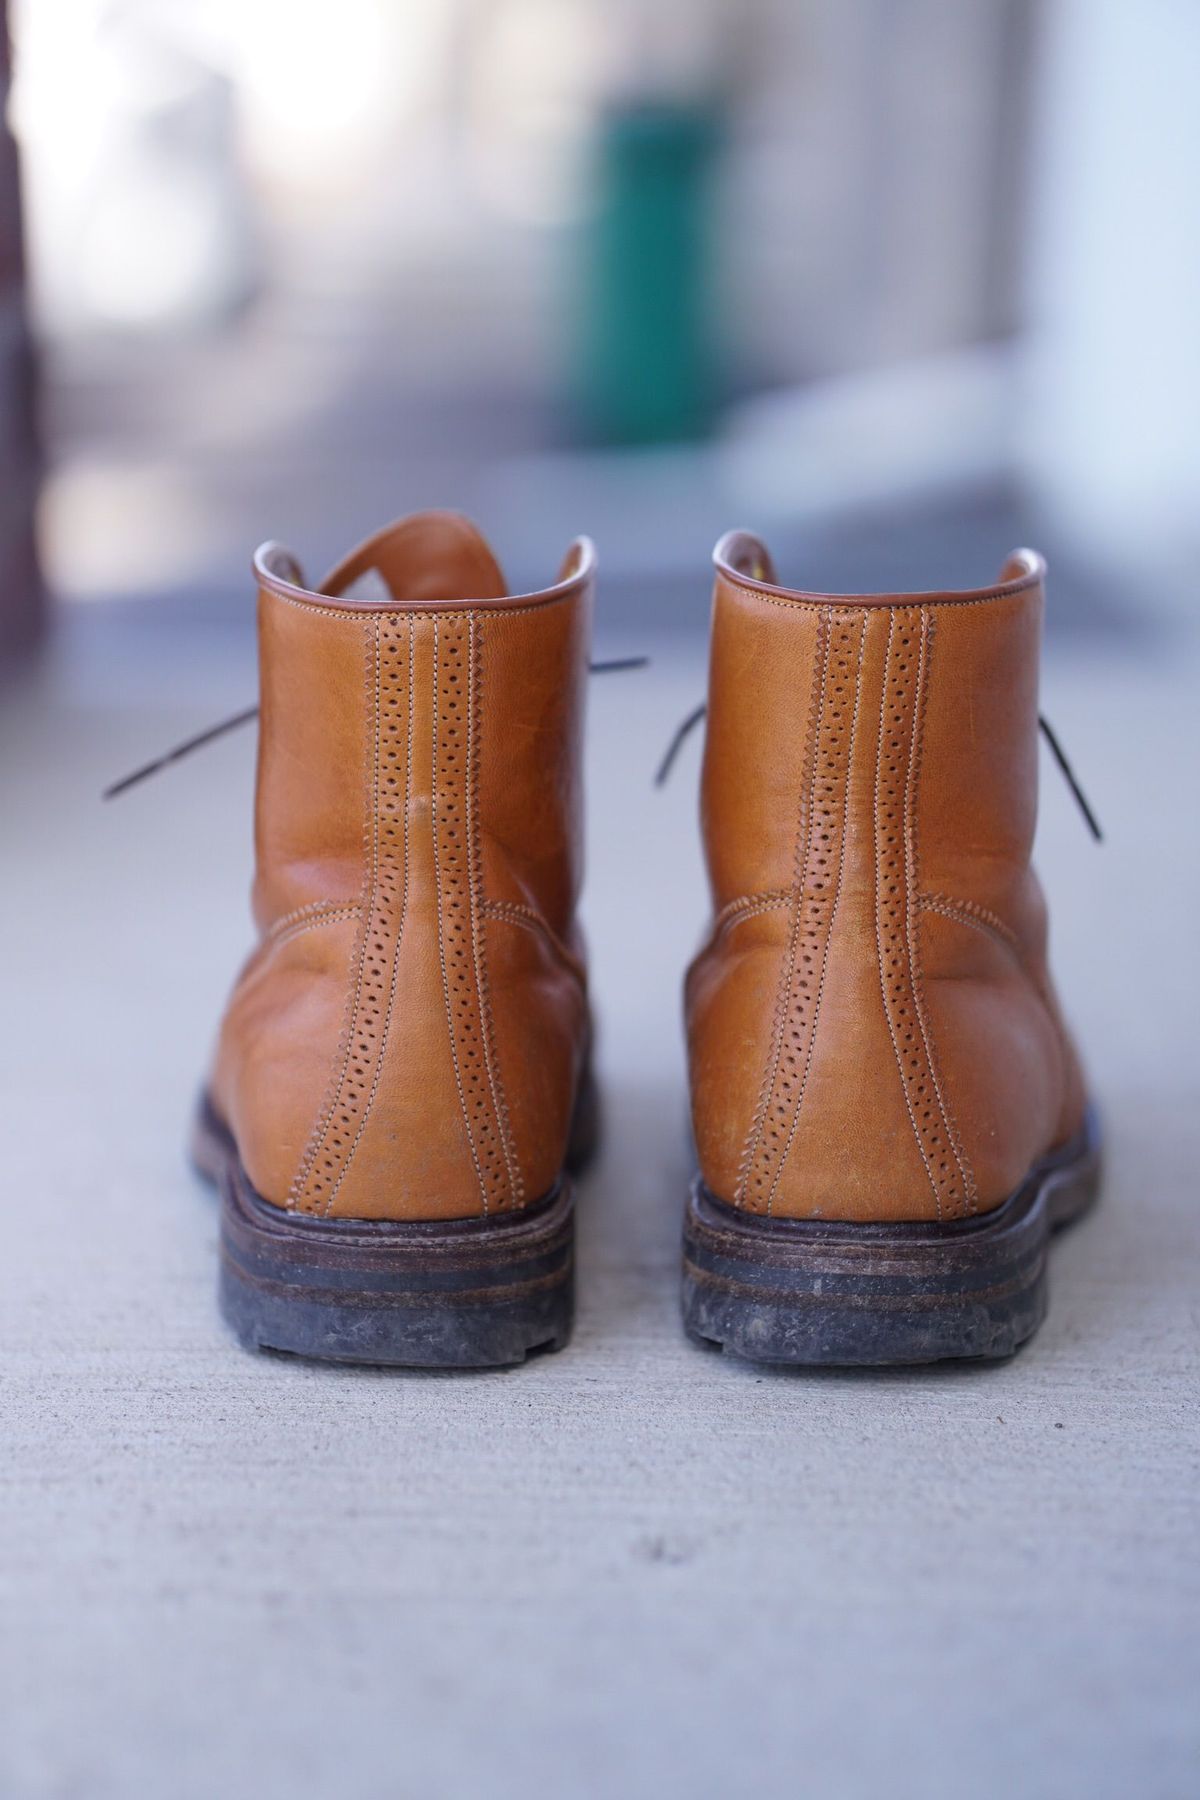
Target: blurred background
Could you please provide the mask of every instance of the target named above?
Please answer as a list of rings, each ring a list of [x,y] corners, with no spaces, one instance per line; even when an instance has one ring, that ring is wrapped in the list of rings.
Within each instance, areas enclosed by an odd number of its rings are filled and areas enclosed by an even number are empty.
[[[15,650],[55,619],[91,638],[99,628],[249,624],[248,553],[268,535],[294,546],[311,577],[386,518],[430,503],[464,507],[494,535],[514,586],[543,583],[568,537],[586,528],[602,549],[602,632],[705,626],[708,547],[733,522],[764,532],[793,584],[859,587],[983,583],[1015,541],[1036,541],[1053,563],[1053,627],[1129,631],[1189,606],[1200,464],[1199,11],[1189,0],[854,0],[340,0],[336,11],[298,0],[8,0],[12,43],[2,181],[4,364],[3,638]],[[36,510],[42,593],[28,526]]]
[[[475,1794],[661,1797],[829,1794],[1181,1796],[1196,1792],[1200,1076],[1196,817],[1200,530],[1200,7],[1195,0],[63,0],[59,0],[8,0],[0,186],[0,1103],[8,1199],[0,1274],[0,1690],[0,1791],[15,1798]],[[215,1312],[216,1216],[184,1164],[186,1127],[226,989],[248,946],[254,731],[233,734],[106,807],[104,785],[255,698],[252,549],[282,539],[313,579],[385,520],[433,504],[475,514],[517,590],[544,585],[577,532],[597,539],[601,652],[650,652],[651,669],[590,684],[586,904],[607,1136],[580,1203],[580,1317],[571,1349],[512,1376],[425,1380],[244,1357]],[[1011,1367],[799,1382],[701,1355],[682,1340],[677,1308],[679,1214],[687,1178],[679,982],[707,911],[695,818],[698,731],[660,792],[651,777],[676,724],[702,696],[712,543],[735,524],[764,534],[789,585],[853,589],[986,585],[1020,542],[1050,557],[1043,702],[1106,829],[1094,846],[1045,758],[1037,856],[1052,906],[1054,967],[1107,1124],[1105,1204],[1056,1251],[1049,1322]]]

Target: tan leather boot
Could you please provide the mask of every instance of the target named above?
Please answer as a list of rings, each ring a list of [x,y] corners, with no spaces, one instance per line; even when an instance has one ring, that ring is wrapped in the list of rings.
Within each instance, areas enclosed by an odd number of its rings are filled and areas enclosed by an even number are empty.
[[[1030,861],[1037,797],[1038,683],[1044,564],[1032,551],[1014,553],[995,587],[973,592],[832,597],[779,587],[765,547],[747,533],[730,533],[717,547],[702,815],[715,918],[685,984],[692,1104],[701,1173],[687,1208],[683,1307],[689,1332],[753,1359],[791,1363],[894,1363],[1009,1354],[1043,1317],[1047,1236],[1093,1197],[1098,1171],[1096,1128],[1046,967],[1046,907]]]
[[[229,1001],[196,1137],[197,1160],[222,1180],[222,1308],[244,1342],[338,1360],[472,1366],[519,1362],[529,1349],[565,1342],[572,1313],[573,1217],[568,1167],[584,1155],[590,1134],[589,1019],[583,948],[575,916],[581,877],[581,739],[595,553],[585,539],[571,547],[554,587],[511,597],[486,542],[465,518],[432,512],[391,525],[351,554],[317,590],[306,587],[294,559],[272,544],[257,553],[261,694],[253,909],[260,936]],[[386,598],[351,598],[366,577]]]

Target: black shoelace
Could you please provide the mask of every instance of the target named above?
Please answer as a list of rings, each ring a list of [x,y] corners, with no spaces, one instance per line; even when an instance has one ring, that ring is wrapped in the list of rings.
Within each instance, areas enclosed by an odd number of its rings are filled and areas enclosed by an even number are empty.
[[[1052,727],[1044,715],[1038,714],[1039,727],[1093,837],[1096,842],[1103,842],[1103,834],[1097,818]]]
[[[102,797],[107,802],[176,762],[257,718],[259,709],[257,705],[242,710],[174,746],[162,754],[116,781],[103,790]],[[589,674],[605,674],[639,669],[648,665],[650,657],[642,655],[589,662]]]
[[[116,781],[103,790],[102,799],[110,800],[224,735],[257,719],[259,706],[252,706],[238,712],[174,746],[159,756]],[[1093,837],[1098,842],[1103,841],[1102,829],[1062,746],[1047,718],[1039,713],[1039,727]],[[654,781],[657,788],[665,785],[674,764],[688,737],[706,716],[707,704],[702,702],[684,718],[676,729],[656,771]],[[589,674],[604,674],[635,670],[648,666],[649,656],[640,655],[590,662]]]
[[[1104,841],[1100,825],[1056,734],[1046,717],[1039,713],[1038,720],[1039,727],[1093,837],[1098,842]],[[676,729],[655,774],[655,785],[660,787],[664,785],[679,753],[690,734],[706,715],[707,706],[703,703],[690,712]]]

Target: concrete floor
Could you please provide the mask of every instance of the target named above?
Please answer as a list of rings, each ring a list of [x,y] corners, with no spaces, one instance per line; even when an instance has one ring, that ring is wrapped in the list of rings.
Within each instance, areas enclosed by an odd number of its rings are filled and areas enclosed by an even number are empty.
[[[580,1318],[571,1348],[510,1374],[440,1377],[343,1372],[241,1353],[214,1312],[215,1209],[181,1159],[185,1120],[225,989],[246,943],[251,740],[226,741],[110,808],[96,798],[102,782],[244,700],[253,678],[244,637],[164,635],[135,647],[99,632],[84,656],[67,645],[3,710],[4,1129],[8,1194],[0,1352],[5,1453],[0,1471],[0,1791],[6,1797],[425,1796],[860,1795],[1191,1796],[1200,1791],[1200,1537],[1198,1513],[1198,1138],[1194,646],[1072,648],[1049,661],[1045,699],[1110,833],[1097,851],[1046,767],[1041,860],[1054,907],[1058,969],[1107,1116],[1112,1161],[1102,1209],[1056,1249],[1049,1323],[1009,1366],[880,1376],[770,1374],[695,1350],[682,1339],[676,1312],[677,1233],[685,1172],[677,983],[703,914],[694,823],[695,743],[664,794],[649,785],[660,747],[702,688],[698,651],[663,645],[652,674],[600,682],[593,693],[589,916],[609,1135],[583,1196]]]

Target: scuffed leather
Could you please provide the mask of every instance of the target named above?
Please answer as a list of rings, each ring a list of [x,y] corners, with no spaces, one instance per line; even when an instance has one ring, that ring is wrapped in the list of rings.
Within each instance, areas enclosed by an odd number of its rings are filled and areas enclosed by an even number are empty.
[[[903,1221],[959,1218],[994,1208],[1020,1183],[1035,1161],[1078,1129],[1084,1108],[1083,1079],[1046,970],[1046,907],[1030,861],[1037,797],[1037,693],[1044,564],[1033,552],[1014,553],[995,588],[975,592],[835,597],[781,588],[762,544],[737,532],[717,546],[701,820],[713,901],[713,927],[688,973],[685,996],[694,1130],[705,1185],[725,1202],[779,1217]]]
[[[210,1093],[256,1190],[273,1204],[320,1215],[417,1220],[496,1213],[539,1200],[559,1177],[589,1036],[584,950],[575,915],[582,875],[581,746],[594,566],[590,543],[575,543],[553,588],[509,597],[495,559],[474,526],[457,515],[433,512],[400,521],[353,552],[316,591],[307,589],[292,557],[270,544],[257,554],[261,695],[253,909],[260,941],[237,981],[221,1027]],[[345,591],[369,574],[389,597],[374,601],[348,598]]]

